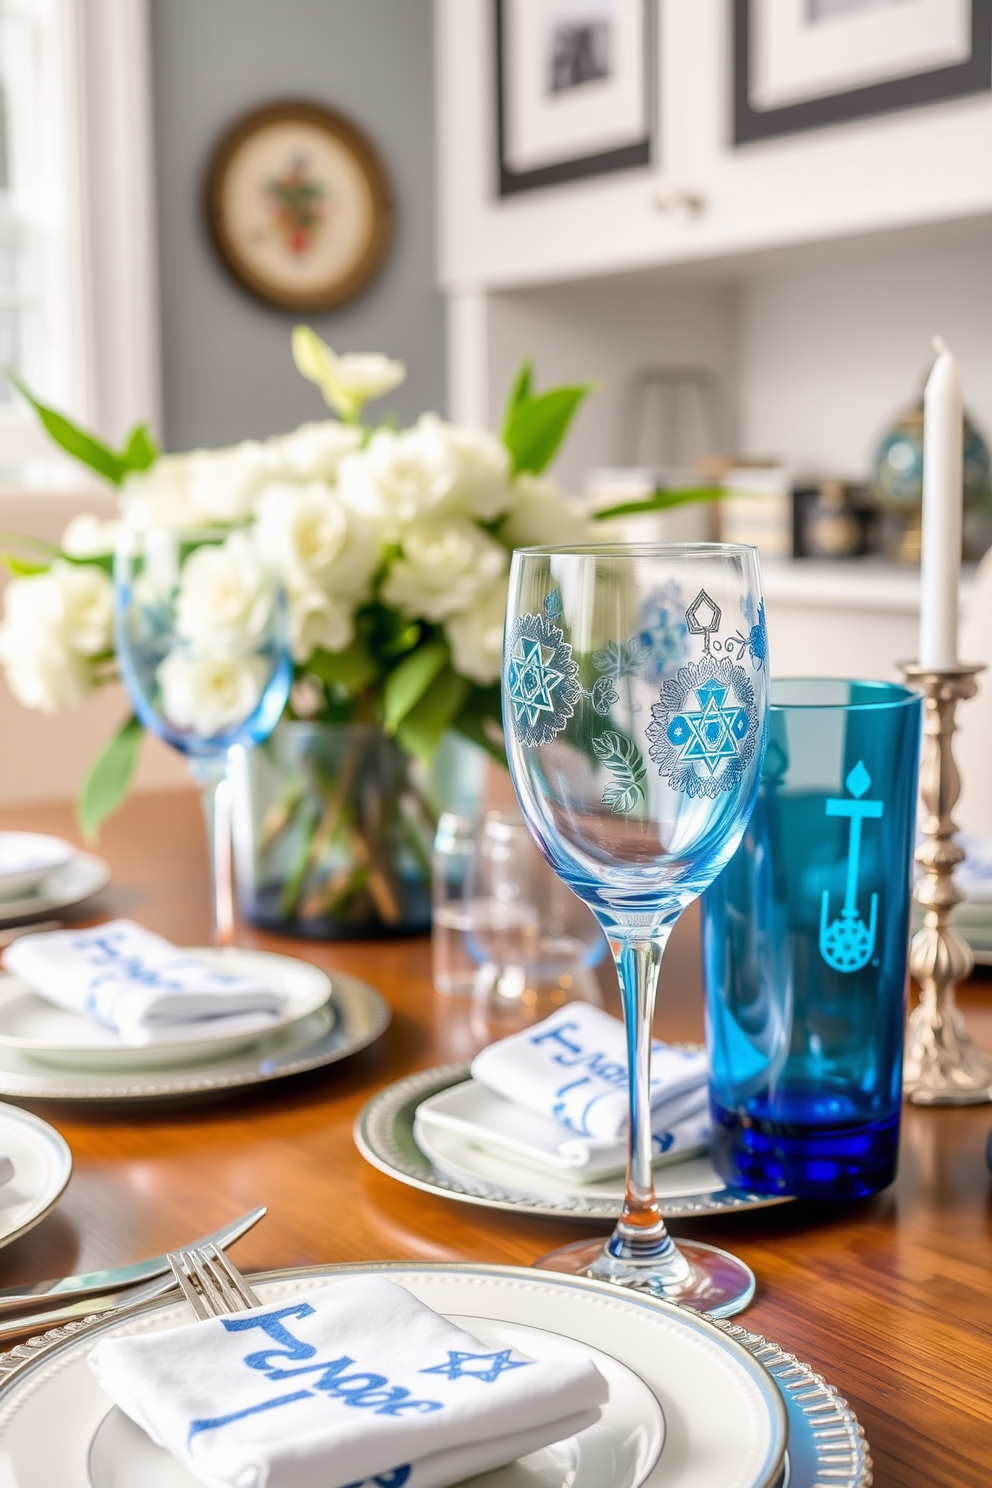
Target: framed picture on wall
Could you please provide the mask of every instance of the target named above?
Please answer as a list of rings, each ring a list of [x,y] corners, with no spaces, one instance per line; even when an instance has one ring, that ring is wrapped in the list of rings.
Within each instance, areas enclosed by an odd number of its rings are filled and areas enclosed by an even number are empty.
[[[272,104],[244,116],[222,138],[214,152],[208,176],[207,209],[213,239],[225,264],[242,285],[269,304],[300,311],[326,309],[352,299],[366,287],[383,261],[392,233],[391,194],[385,168],[370,141],[354,124],[321,105],[295,101]]]
[[[500,196],[648,164],[651,157],[650,0],[495,0],[498,137],[498,187]]]
[[[992,88],[992,0],[734,0],[734,144],[740,144],[962,96]]]

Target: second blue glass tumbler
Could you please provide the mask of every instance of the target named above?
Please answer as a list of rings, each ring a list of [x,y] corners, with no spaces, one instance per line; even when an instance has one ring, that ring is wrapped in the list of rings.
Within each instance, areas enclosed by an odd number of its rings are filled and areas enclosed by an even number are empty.
[[[703,899],[703,937],[715,1166],[727,1182],[753,1191],[827,1198],[851,1197],[878,1191],[893,1180],[898,1150],[912,861],[915,828],[922,698],[899,684],[811,679],[771,682],[768,744],[757,805],[739,850]]]

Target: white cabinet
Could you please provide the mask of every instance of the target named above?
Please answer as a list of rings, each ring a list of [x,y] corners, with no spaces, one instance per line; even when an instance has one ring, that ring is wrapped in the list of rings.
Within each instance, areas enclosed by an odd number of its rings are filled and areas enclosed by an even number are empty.
[[[751,254],[769,249],[992,213],[992,92],[741,146],[731,145],[731,7],[727,0],[658,0],[655,67],[658,81],[653,166],[498,198],[497,191],[494,31],[493,0],[437,0],[437,37],[440,204],[440,278],[449,291],[506,288]],[[698,210],[684,205],[686,197],[700,200]]]

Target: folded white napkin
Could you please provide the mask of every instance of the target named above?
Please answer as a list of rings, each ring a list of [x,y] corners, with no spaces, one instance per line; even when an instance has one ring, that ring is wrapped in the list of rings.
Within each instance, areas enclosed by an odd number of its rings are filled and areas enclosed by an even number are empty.
[[[535,1169],[587,1183],[624,1171],[627,1159],[626,1135],[616,1139],[581,1137],[557,1120],[509,1100],[473,1080],[438,1093],[420,1104],[415,1113],[414,1138],[437,1166],[445,1168],[444,1152],[432,1138],[436,1134],[451,1133],[475,1146]],[[665,1126],[655,1116],[653,1138],[655,1163],[669,1163],[701,1152],[708,1147],[711,1131],[707,1089],[703,1087],[686,1093],[663,1106]]]
[[[136,1046],[193,1038],[207,1030],[239,1033],[261,1030],[278,1019],[286,1003],[280,989],[222,971],[171,945],[168,941],[128,920],[118,920],[85,930],[67,930],[18,937],[2,954],[2,966],[47,1000],[116,1029],[123,1043]]]
[[[357,1488],[370,1479],[384,1488],[437,1488],[499,1465],[594,1424],[608,1395],[607,1383],[591,1362],[534,1361],[512,1348],[490,1347],[448,1322],[401,1287],[381,1277],[360,1277],[329,1285],[281,1303],[156,1334],[100,1341],[88,1360],[101,1385],[136,1423],[209,1488]]]
[[[627,1051],[624,1024],[589,1003],[574,1002],[566,1005],[545,1021],[484,1048],[471,1063],[473,1078],[507,1099],[557,1120],[579,1138],[615,1142],[625,1134],[628,1115]],[[695,1111],[681,1104],[691,1091],[701,1096],[707,1081],[707,1064],[704,1052],[679,1050],[655,1040],[652,1045],[651,1076],[652,1129],[662,1132]],[[699,1110],[705,1098],[700,1098],[694,1109]]]

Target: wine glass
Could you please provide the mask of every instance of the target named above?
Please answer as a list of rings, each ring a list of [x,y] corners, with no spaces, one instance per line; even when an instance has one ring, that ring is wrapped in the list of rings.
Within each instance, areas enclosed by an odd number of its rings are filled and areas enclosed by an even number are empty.
[[[115,555],[115,633],[118,664],[136,714],[143,725],[185,755],[202,794],[210,848],[212,929],[215,945],[233,945],[234,923],[231,853],[231,787],[226,769],[230,749],[253,746],[271,734],[286,704],[292,673],[285,597],[247,531],[182,532],[161,527],[123,533]]]
[[[767,642],[756,550],[742,545],[595,545],[517,550],[511,565],[503,666],[504,723],[511,774],[524,817],[539,847],[564,882],[589,904],[606,933],[617,966],[627,1035],[630,1098],[628,1167],[623,1214],[607,1242],[578,1242],[539,1263],[634,1287],[719,1315],[731,1315],[753,1296],[754,1278],[748,1267],[724,1251],[694,1241],[676,1248],[665,1226],[653,1188],[650,1089],[651,1030],[659,968],[672,927],[684,908],[706,888],[734,854],[755,803],[765,742],[767,698]]]

